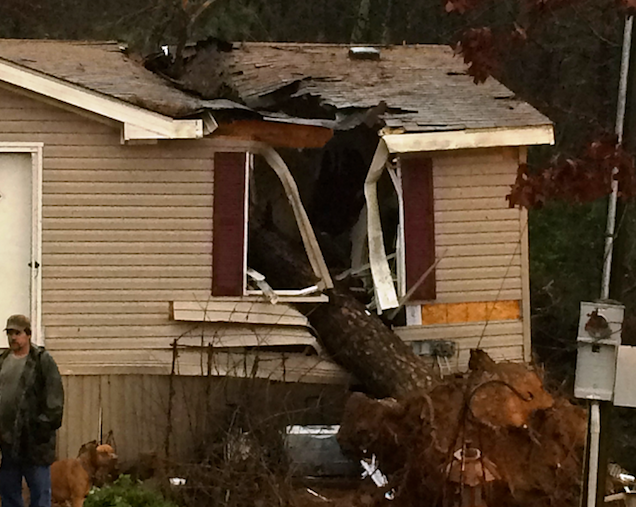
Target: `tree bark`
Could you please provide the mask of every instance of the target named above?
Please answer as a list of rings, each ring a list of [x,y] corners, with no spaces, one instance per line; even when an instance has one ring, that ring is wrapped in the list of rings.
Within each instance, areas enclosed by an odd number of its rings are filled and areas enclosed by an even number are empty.
[[[328,292],[329,302],[315,305],[299,304],[299,310],[304,312],[329,355],[362,383],[369,394],[378,397],[402,397],[414,391],[430,388],[433,376],[421,358],[376,316],[372,313],[345,288],[336,287]],[[276,232],[262,227],[251,227],[250,232],[249,266],[266,276],[268,283],[275,288],[294,286],[300,287],[312,285],[315,281],[305,253],[292,245]]]

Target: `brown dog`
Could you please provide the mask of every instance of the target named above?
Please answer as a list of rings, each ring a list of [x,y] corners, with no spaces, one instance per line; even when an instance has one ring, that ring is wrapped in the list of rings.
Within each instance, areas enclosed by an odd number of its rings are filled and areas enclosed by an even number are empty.
[[[92,441],[81,446],[77,458],[71,458],[54,462],[51,466],[51,485],[53,502],[58,505],[69,505],[73,507],[81,507],[93,484],[100,486],[117,471],[117,456],[111,446],[106,444],[98,445],[96,441]]]

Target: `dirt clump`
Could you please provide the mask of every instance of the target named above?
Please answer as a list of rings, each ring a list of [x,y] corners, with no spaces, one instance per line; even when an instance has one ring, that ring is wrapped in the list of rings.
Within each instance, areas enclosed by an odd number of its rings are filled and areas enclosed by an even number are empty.
[[[348,402],[337,439],[344,451],[357,459],[375,455],[382,472],[387,476],[394,498],[390,502],[382,495],[374,497],[375,505],[420,506],[486,505],[504,507],[576,506],[580,495],[582,462],[586,431],[586,412],[563,397],[553,396],[544,390],[540,376],[528,366],[517,363],[495,363],[484,351],[472,351],[469,374],[448,378],[428,392],[415,393],[403,399],[372,399],[360,393],[354,393]]]

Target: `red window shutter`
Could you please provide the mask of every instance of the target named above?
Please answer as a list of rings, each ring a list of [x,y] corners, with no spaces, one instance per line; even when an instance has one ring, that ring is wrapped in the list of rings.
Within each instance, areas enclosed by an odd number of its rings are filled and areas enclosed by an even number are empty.
[[[416,284],[419,279],[435,263],[435,229],[433,191],[432,158],[417,157],[401,159],[402,184],[404,204],[405,258],[407,291]],[[436,298],[436,278],[434,270],[416,290],[411,299],[416,300],[431,300]]]
[[[245,228],[246,170],[246,153],[216,152],[214,159],[213,234],[213,251],[212,296],[242,296],[244,284]]]

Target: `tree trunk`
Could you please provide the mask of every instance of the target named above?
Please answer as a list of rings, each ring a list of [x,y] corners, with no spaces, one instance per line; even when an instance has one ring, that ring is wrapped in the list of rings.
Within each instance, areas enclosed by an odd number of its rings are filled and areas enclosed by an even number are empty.
[[[362,42],[367,32],[369,22],[370,12],[370,0],[360,0],[358,14],[353,31],[352,30],[351,41],[353,44]]]
[[[305,303],[298,308],[305,313],[329,355],[362,383],[369,394],[378,397],[401,397],[413,391],[430,388],[432,375],[420,357],[374,314],[367,311],[366,307],[344,288],[338,288],[328,291],[329,303],[323,303],[310,307]],[[249,266],[266,276],[268,283],[275,288],[308,286],[316,282],[309,266],[306,255],[275,232],[262,227],[252,227],[250,231],[250,249]]]

